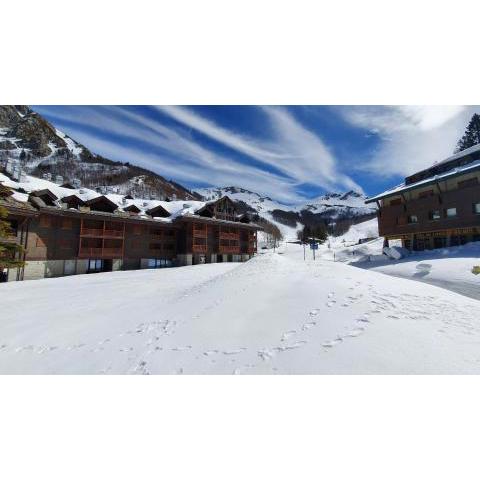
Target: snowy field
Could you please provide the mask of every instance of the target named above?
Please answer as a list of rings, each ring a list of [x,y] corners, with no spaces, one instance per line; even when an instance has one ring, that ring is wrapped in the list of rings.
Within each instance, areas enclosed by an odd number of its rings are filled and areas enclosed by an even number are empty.
[[[358,266],[390,275],[414,280],[439,286],[470,297],[480,300],[480,275],[474,275],[471,270],[475,266],[480,266],[480,242],[476,242],[467,245],[421,252],[414,252],[407,257],[397,261],[388,260],[372,262],[358,262]]]
[[[2,317],[0,324],[0,373],[19,373],[200,374],[421,373],[480,373],[480,328],[479,301],[437,287],[358,268],[347,264],[328,260],[303,260],[303,247],[285,243],[278,253],[262,253],[247,263],[213,264],[158,270],[116,272],[4,284],[0,286]]]

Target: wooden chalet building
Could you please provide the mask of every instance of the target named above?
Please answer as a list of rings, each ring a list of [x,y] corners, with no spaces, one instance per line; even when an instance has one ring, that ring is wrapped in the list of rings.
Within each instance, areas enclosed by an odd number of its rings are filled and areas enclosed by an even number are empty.
[[[379,234],[384,237],[387,246],[389,240],[400,239],[404,247],[410,250],[421,250],[460,245],[473,241],[480,241],[480,144],[450,157],[427,169],[405,178],[405,182],[400,186],[368,199],[366,203],[376,202],[378,209]]]
[[[49,189],[32,191],[28,194],[11,191],[0,198],[0,204],[5,206],[9,212],[9,220],[14,231],[14,240],[24,246],[26,266],[3,273],[3,279],[8,281],[33,279],[94,272],[148,268],[156,268],[218,262],[245,261],[251,258],[257,251],[257,231],[261,228],[251,222],[248,216],[238,214],[234,203],[227,196],[213,202],[181,201],[169,202],[136,200],[123,198],[117,202],[112,200],[120,195],[107,196],[89,193],[85,195],[57,188],[66,194],[60,197]]]

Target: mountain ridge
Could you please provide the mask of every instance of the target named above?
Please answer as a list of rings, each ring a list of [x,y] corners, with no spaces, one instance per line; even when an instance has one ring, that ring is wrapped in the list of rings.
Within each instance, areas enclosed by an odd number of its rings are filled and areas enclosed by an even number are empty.
[[[40,177],[48,173],[53,177],[60,175],[65,182],[79,179],[82,185],[91,188],[111,188],[121,193],[139,197],[149,197],[153,199],[175,198],[189,200],[199,199],[197,195],[173,180],[168,180],[156,173],[128,162],[115,161],[91,152],[88,148],[61,131],[39,114],[27,106],[0,106],[0,159],[16,158],[27,173]]]

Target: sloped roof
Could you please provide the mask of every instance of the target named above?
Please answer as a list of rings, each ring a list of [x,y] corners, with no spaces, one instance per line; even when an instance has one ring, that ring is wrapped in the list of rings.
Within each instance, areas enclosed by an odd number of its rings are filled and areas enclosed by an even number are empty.
[[[480,170],[480,160],[458,167],[456,167],[442,174],[433,176],[407,185],[404,182],[397,186],[373,197],[368,198],[364,203],[371,203],[384,198],[421,187],[427,186],[438,182],[474,171]]]
[[[103,199],[116,207],[116,215],[134,210],[138,212],[137,219],[151,219],[150,213],[160,212],[164,211],[165,217],[154,217],[156,222],[171,223],[181,218],[191,219],[198,216],[199,211],[204,207],[213,205],[226,198],[231,202],[234,203],[229,197],[225,197],[207,202],[203,201],[189,200],[166,201],[142,199],[134,199],[118,194],[100,194],[94,190],[83,187],[76,189],[65,188],[47,180],[27,175],[25,181],[21,182],[15,181],[0,172],[0,183],[14,191],[13,197],[20,202],[28,204],[29,193],[47,190],[61,201],[74,197],[78,198],[87,205],[91,205]],[[222,220],[212,219],[212,222],[233,223]],[[17,190],[22,190],[28,193],[21,193]],[[37,208],[46,208],[43,204]],[[34,210],[33,205],[28,205]]]

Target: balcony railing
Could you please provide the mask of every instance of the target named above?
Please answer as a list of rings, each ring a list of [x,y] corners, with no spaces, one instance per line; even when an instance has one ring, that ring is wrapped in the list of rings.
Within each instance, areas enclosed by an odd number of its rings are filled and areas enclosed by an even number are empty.
[[[194,237],[205,238],[207,237],[207,232],[206,230],[194,229],[193,230],[193,235]]]
[[[98,247],[81,247],[79,251],[79,257],[84,258],[105,258],[103,257],[117,258],[122,256],[122,248],[116,248],[108,247],[104,248]]]
[[[103,231],[103,236],[106,237],[122,238],[124,236],[123,231],[117,230],[111,230],[107,229]]]
[[[239,235],[238,233],[234,233],[220,232],[219,237],[220,239],[235,240],[239,240]]]
[[[80,235],[82,236],[101,237],[102,237],[103,233],[103,229],[89,228],[85,228],[85,227],[81,229]]]
[[[89,228],[83,227],[80,232],[81,236],[104,238],[110,237],[111,238],[123,238],[124,235],[123,230],[118,230],[95,228]]]
[[[192,252],[195,253],[206,253],[207,251],[207,245],[193,245],[192,248]]]
[[[229,254],[227,253],[235,254],[239,254],[240,252],[240,247],[239,245],[235,246],[224,246],[220,245],[219,248],[219,253],[224,253]]]

